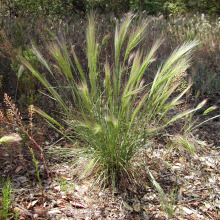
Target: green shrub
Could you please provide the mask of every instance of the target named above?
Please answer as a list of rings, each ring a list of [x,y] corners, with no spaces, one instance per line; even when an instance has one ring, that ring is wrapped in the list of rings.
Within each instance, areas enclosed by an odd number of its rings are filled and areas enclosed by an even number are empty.
[[[184,3],[180,2],[178,2],[168,1],[164,3],[163,8],[163,14],[168,15],[173,15],[186,13],[186,9]]]
[[[15,208],[13,211],[13,205],[12,196],[13,190],[11,186],[11,182],[9,178],[6,183],[3,178],[1,186],[2,188],[2,201],[0,203],[0,219],[5,220],[13,219],[17,220],[18,218],[19,213]]]
[[[9,14],[10,16],[25,17],[32,17],[49,16],[53,17],[54,16],[61,18],[68,16],[72,16],[77,13],[82,14],[91,10],[92,9],[101,12],[101,13],[112,12],[118,15],[124,12],[133,11],[141,11],[146,10],[149,14],[153,15],[157,15],[162,13],[165,15],[174,15],[178,13],[187,12],[194,13],[196,12],[208,14],[215,16],[220,14],[220,4],[218,0],[196,0],[187,0],[189,1],[181,0],[116,0],[52,0],[28,0],[6,0],[2,2],[1,10],[2,8],[3,14]]]
[[[52,0],[54,1],[48,0],[28,0],[30,1],[24,0],[11,0],[9,1],[3,1],[2,4],[2,8],[5,12],[4,13],[9,15],[13,17],[13,16],[20,17],[29,17],[29,16],[33,17],[47,16],[53,16],[55,15],[59,17],[64,17],[70,14],[78,12],[85,12],[86,10],[87,0]]]

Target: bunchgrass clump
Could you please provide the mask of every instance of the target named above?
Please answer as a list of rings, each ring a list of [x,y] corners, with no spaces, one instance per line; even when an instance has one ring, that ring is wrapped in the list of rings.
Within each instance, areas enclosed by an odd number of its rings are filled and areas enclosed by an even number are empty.
[[[108,59],[107,54],[105,65],[100,64],[100,54],[102,47],[106,42],[105,37],[100,44],[96,37],[95,16],[90,14],[86,35],[87,46],[86,53],[88,64],[88,69],[84,70],[81,65],[73,46],[71,48],[60,42],[49,44],[48,49],[53,58],[54,64],[45,60],[42,55],[34,45],[32,50],[54,79],[53,85],[35,68],[21,56],[22,63],[45,87],[55,101],[59,104],[62,120],[55,119],[39,109],[34,109],[45,117],[50,124],[78,147],[81,156],[83,155],[88,159],[83,176],[93,173],[97,175],[97,182],[103,185],[110,184],[115,187],[120,179],[135,179],[136,175],[134,171],[133,162],[139,150],[145,146],[151,136],[177,120],[199,109],[199,104],[196,108],[187,110],[176,115],[169,111],[182,102],[181,100],[190,88],[191,83],[185,89],[175,96],[178,87],[181,83],[190,64],[192,51],[199,42],[195,41],[185,42],[172,53],[167,60],[162,63],[155,74],[153,82],[149,84],[145,84],[144,75],[148,67],[156,59],[156,52],[162,42],[161,38],[156,40],[148,53],[141,49],[141,43],[144,38],[149,20],[143,20],[140,25],[132,26],[133,15],[129,14],[124,17],[121,23],[116,24],[114,39],[114,61]],[[73,59],[69,54],[70,48]],[[54,86],[55,81],[58,85]]]

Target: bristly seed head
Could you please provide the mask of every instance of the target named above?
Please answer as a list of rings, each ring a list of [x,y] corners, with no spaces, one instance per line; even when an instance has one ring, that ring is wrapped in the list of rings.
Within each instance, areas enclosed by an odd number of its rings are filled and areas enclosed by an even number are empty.
[[[5,122],[5,117],[3,112],[0,108],[0,122]]]
[[[28,109],[29,113],[29,116],[32,117],[34,113],[35,112],[34,107],[33,105],[30,105]]]
[[[12,123],[14,118],[14,115],[11,109],[7,109],[6,113],[8,121]]]

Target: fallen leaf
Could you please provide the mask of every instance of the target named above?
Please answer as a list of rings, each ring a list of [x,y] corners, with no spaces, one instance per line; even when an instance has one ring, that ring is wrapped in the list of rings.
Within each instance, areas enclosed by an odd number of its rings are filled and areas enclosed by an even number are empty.
[[[140,212],[141,208],[140,207],[140,202],[136,202],[138,203],[135,203],[133,207],[136,212]]]
[[[41,206],[36,206],[35,208],[34,206],[34,211],[37,212],[35,213],[39,215],[40,213],[40,215],[45,213],[45,208]]]
[[[123,200],[123,204],[126,209],[130,211],[133,211],[133,208],[130,206],[124,201]]]
[[[32,201],[32,202],[28,204],[27,209],[29,209],[35,206],[35,205],[38,201],[39,200],[36,200]]]
[[[205,203],[205,207],[208,209],[209,209],[213,206],[209,203]]]
[[[189,215],[193,214],[193,211],[185,207],[182,207],[182,209],[185,213]]]
[[[72,178],[70,177],[66,174],[62,174],[60,175],[63,179],[68,180],[70,180]]]
[[[48,213],[49,215],[54,214],[58,214],[63,213],[57,208],[55,208],[48,211]]]
[[[56,187],[55,185],[54,190],[59,192],[61,190],[60,185],[57,186]]]
[[[73,207],[76,208],[83,208],[84,210],[85,206],[79,203],[73,202],[72,201],[70,202]]]
[[[35,213],[33,216],[34,219],[37,219],[38,218],[38,214]]]
[[[17,178],[18,181],[22,183],[24,183],[28,181],[27,177],[23,176],[21,176]]]
[[[19,173],[18,172],[23,169],[23,167],[22,166],[18,166],[15,171],[15,173]]]
[[[150,219],[147,213],[145,212],[143,212],[143,219],[146,220],[150,220]]]

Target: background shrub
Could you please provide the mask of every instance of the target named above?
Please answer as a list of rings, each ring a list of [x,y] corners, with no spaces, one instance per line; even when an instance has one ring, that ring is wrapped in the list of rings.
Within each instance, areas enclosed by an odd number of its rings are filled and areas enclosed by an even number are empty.
[[[52,0],[54,1],[46,0],[2,0],[2,8],[11,16],[28,16],[31,14],[37,16],[41,15],[50,16],[48,15],[54,16],[55,15],[61,17],[71,16],[77,13],[81,14],[92,9],[97,10],[101,13],[113,12],[117,15],[123,12],[134,11],[142,11],[146,10],[149,14],[153,15],[157,15],[162,12],[164,15],[175,14],[185,12],[196,12],[208,14],[213,15],[220,15],[220,4],[218,0],[191,0],[187,1],[181,0],[153,0],[155,1],[147,0],[91,0]]]
[[[197,49],[197,54],[193,66],[188,71],[188,76],[193,77],[194,83],[193,89],[196,93],[199,89],[202,95],[218,94],[220,77],[219,68],[219,53],[220,31],[219,20],[213,18],[218,12],[219,5],[218,1],[197,1],[199,7],[194,8],[194,1],[172,1],[160,0],[152,1],[126,0],[118,1],[112,0],[92,1],[80,0],[70,1],[56,0],[51,3],[51,1],[44,1],[4,0],[1,5],[1,25],[4,35],[0,36],[1,82],[3,90],[12,96],[18,95],[17,100],[24,100],[20,103],[25,103],[28,96],[32,96],[32,101],[34,92],[24,91],[16,94],[17,83],[18,79],[16,75],[20,66],[19,61],[16,57],[18,52],[23,54],[31,45],[31,41],[38,44],[39,47],[43,48],[52,40],[59,38],[71,45],[75,44],[75,49],[81,58],[82,66],[86,71],[86,60],[83,54],[85,50],[85,40],[83,37],[83,28],[86,24],[86,20],[84,14],[91,9],[97,10],[100,14],[104,12],[108,14],[99,16],[98,38],[102,39],[103,35],[110,35],[112,31],[111,25],[116,23],[120,19],[120,15],[129,10],[137,11],[138,15],[134,21],[138,23],[143,17],[163,13],[164,15],[152,18],[153,22],[149,32],[146,36],[146,43],[143,45],[149,50],[148,42],[152,42],[161,35],[166,37],[165,43],[160,47],[157,59],[162,62],[172,49],[179,45],[184,41],[196,39],[200,40],[201,44]],[[22,81],[26,80],[28,84],[27,88],[32,88],[31,91],[38,90],[39,85],[28,80],[29,76],[25,73],[18,83],[18,88],[22,87]],[[201,12],[209,13],[208,7],[212,11],[211,16],[205,15],[183,15],[195,9]],[[152,79],[157,65],[152,65],[147,71],[146,78]],[[111,47],[106,45],[106,50],[113,58],[113,51]],[[104,49],[101,57],[105,57]],[[145,10],[144,14],[139,12]],[[1,93],[1,100],[4,94]]]

